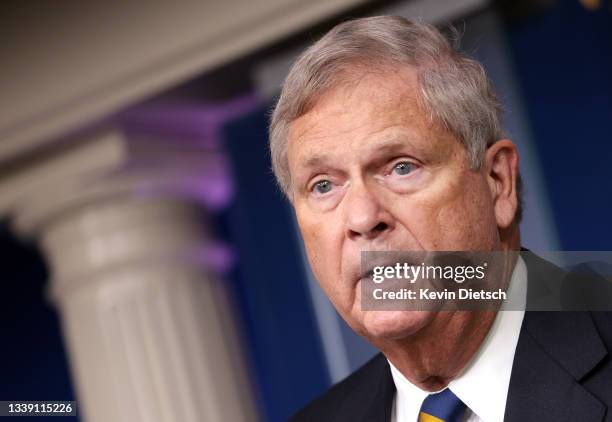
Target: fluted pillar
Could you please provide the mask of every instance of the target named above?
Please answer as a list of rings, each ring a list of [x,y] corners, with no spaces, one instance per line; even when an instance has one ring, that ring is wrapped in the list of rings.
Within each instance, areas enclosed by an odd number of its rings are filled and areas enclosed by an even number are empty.
[[[162,139],[131,139],[119,130],[90,136],[34,163],[33,167],[0,182],[0,190],[19,185],[28,189],[12,189],[13,201],[7,205],[18,233],[37,239],[49,264],[51,275],[48,292],[60,315],[81,414],[86,422],[146,422],[255,421],[258,417],[231,302],[218,271],[232,260],[230,250],[212,237],[205,210],[221,206],[228,201],[230,189],[222,155],[216,149],[192,140],[182,144]],[[75,161],[87,159],[103,164],[83,166]]]

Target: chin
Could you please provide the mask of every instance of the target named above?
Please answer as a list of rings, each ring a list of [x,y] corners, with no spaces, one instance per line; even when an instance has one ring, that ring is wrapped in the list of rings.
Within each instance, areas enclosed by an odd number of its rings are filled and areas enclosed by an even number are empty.
[[[435,312],[429,311],[364,311],[361,317],[361,329],[363,336],[374,342],[379,341],[404,339],[413,335],[429,324],[435,316]]]

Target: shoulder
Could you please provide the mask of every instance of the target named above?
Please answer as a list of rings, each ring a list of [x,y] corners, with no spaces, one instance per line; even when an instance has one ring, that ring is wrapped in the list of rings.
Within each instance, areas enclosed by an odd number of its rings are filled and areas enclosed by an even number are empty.
[[[383,355],[379,353],[359,369],[342,381],[334,385],[322,395],[310,403],[289,420],[293,422],[312,421],[330,421],[355,420],[361,415],[367,414],[372,406],[390,405],[393,394],[392,379],[388,362]]]

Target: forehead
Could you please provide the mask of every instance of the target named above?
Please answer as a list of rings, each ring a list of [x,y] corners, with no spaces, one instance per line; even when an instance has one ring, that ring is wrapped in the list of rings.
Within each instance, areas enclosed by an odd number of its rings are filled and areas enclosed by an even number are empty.
[[[410,67],[390,69],[384,72],[370,72],[352,76],[352,80],[325,93],[308,112],[290,123],[288,137],[289,141],[288,150],[290,161],[292,156],[298,159],[314,151],[324,150],[328,151],[375,137],[379,133],[395,127],[421,135],[438,130],[420,104],[419,85],[416,70]]]
[[[393,109],[406,110],[417,104],[418,81],[416,71],[408,69],[389,69],[385,71],[350,73],[344,73],[344,80],[325,92],[322,96],[315,101],[314,105],[308,112],[291,122],[289,133],[290,137],[299,137],[303,131],[309,129],[308,125],[304,124],[328,118],[331,120],[344,114],[369,116],[380,114],[383,110],[387,112]],[[360,107],[354,108],[357,104]]]

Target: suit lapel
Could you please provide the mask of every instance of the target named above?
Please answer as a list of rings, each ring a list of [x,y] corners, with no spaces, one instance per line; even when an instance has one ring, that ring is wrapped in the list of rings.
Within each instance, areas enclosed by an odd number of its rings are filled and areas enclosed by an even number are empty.
[[[343,387],[342,383],[338,386],[341,400],[337,410],[326,419],[320,419],[325,421],[376,422],[390,422],[395,391],[395,387],[388,362],[382,353],[378,353],[365,367],[361,368],[358,380],[348,379],[350,385]]]
[[[606,356],[607,351],[596,330],[589,313],[577,312],[526,312],[515,355],[504,420],[508,422],[531,421],[573,421],[578,420],[588,422],[601,421],[608,409],[578,383]]]
[[[606,406],[587,391],[580,383],[608,354],[589,312],[528,312],[525,315],[516,350],[509,388],[505,416],[506,422],[530,421],[571,421],[576,420],[593,422],[602,420],[607,410]],[[546,285],[550,283],[560,283],[565,275],[564,271],[524,249],[523,257],[528,267],[528,301],[539,301],[548,294]]]
[[[360,414],[355,420],[359,420],[365,422],[390,422],[395,392],[395,386],[388,363],[382,354],[380,356],[385,360],[383,370],[376,386],[376,392],[374,398],[365,412],[364,413],[362,418]]]

